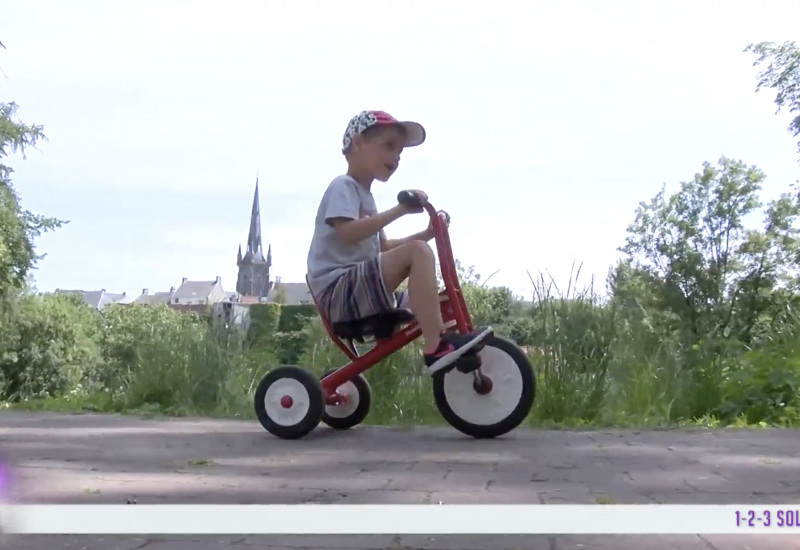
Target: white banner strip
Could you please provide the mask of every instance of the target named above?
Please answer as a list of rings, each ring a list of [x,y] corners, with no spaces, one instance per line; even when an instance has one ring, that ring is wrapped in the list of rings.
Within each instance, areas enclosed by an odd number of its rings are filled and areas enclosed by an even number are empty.
[[[150,535],[203,534],[419,534],[423,535],[446,534],[750,534],[763,533],[800,535],[800,505],[476,505],[316,505],[12,505],[0,507],[0,521],[6,534],[146,534]]]

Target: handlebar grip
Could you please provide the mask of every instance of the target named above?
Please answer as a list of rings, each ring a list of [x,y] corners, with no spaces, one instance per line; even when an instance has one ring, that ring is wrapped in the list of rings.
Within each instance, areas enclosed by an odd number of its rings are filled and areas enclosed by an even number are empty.
[[[398,203],[404,206],[409,207],[414,207],[419,208],[423,206],[423,204],[419,197],[415,194],[407,190],[403,190],[398,193],[397,199]]]

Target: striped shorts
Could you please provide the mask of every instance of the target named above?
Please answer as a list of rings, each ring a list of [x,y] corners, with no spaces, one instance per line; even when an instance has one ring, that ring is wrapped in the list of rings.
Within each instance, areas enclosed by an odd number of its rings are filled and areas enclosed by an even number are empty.
[[[381,272],[380,257],[376,257],[354,266],[342,275],[322,293],[319,299],[319,306],[325,314],[330,323],[355,320],[400,307],[408,307],[408,300],[406,291],[389,292],[386,288]]]

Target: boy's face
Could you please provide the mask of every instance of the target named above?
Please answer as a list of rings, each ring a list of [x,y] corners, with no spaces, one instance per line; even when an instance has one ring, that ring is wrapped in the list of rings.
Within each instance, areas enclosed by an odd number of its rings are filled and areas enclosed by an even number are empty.
[[[371,129],[363,134],[354,137],[353,146],[353,160],[358,164],[360,168],[368,172],[375,179],[385,182],[392,176],[399,166],[400,156],[404,148],[405,140],[405,132],[400,125],[387,125]]]

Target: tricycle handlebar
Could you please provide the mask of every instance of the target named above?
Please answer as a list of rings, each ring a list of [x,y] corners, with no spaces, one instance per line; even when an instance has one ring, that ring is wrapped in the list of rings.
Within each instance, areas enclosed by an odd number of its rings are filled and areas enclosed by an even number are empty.
[[[441,216],[443,216],[445,221],[449,221],[449,215],[445,212],[438,213],[432,205],[428,202],[423,202],[417,195],[407,189],[399,192],[397,197],[398,203],[409,208],[422,208],[427,211],[429,215],[433,220],[435,226],[440,223]]]
[[[411,208],[421,208],[424,206],[422,201],[419,196],[408,190],[404,190],[399,192],[397,197],[398,203],[406,207]]]

